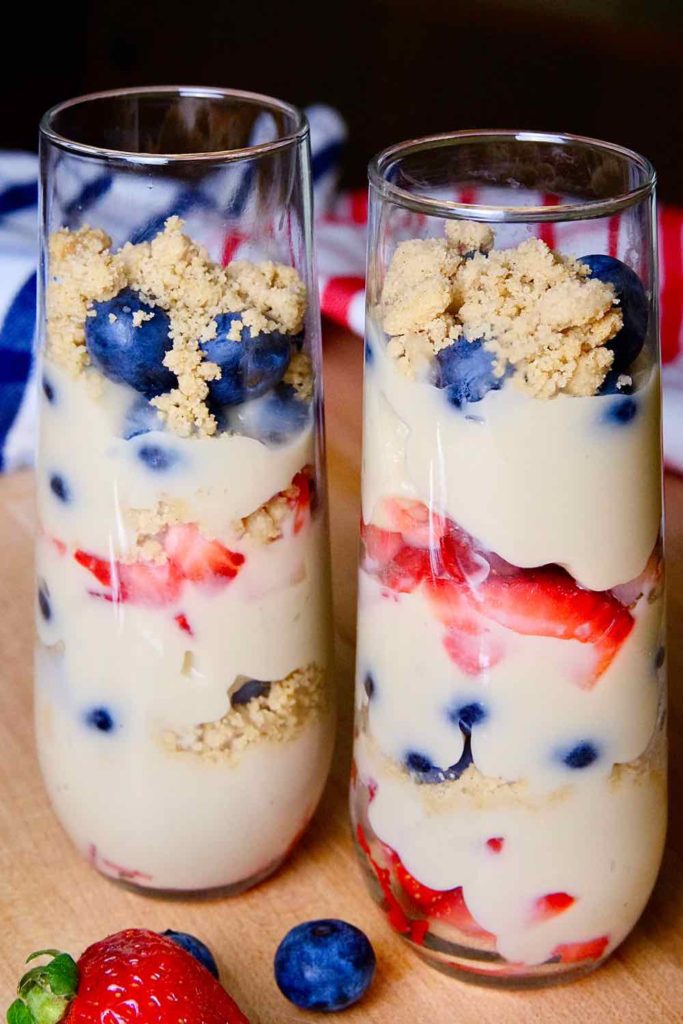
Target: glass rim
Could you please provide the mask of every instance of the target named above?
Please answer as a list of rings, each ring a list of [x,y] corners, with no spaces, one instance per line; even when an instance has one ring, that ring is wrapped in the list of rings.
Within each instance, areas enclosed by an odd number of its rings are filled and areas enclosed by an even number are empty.
[[[293,104],[268,95],[245,90],[206,86],[161,85],[119,88],[88,93],[71,98],[54,105],[43,114],[39,124],[40,135],[59,148],[88,157],[140,164],[173,164],[187,162],[228,162],[248,159],[272,153],[298,144],[308,136],[309,126],[305,113]],[[149,153],[97,146],[62,135],[54,126],[55,119],[64,111],[100,100],[121,97],[150,97],[154,95],[214,99],[236,99],[268,111],[287,115],[293,119],[293,130],[271,141],[233,149],[191,153]]]
[[[368,164],[369,185],[384,198],[418,213],[454,219],[465,219],[486,222],[544,222],[566,220],[582,220],[608,216],[628,208],[653,194],[656,183],[656,172],[650,161],[638,152],[611,142],[574,134],[520,130],[491,129],[487,130],[464,130],[426,136],[400,142],[384,149],[374,156]],[[409,154],[455,146],[465,143],[496,139],[522,142],[551,143],[562,145],[575,144],[621,157],[637,167],[643,176],[642,184],[612,197],[544,206],[526,206],[465,203],[416,195],[388,180],[385,172],[400,159]]]

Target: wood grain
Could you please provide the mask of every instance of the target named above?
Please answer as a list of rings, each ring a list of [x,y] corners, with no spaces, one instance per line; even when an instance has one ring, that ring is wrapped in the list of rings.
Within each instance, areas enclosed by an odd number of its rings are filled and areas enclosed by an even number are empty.
[[[548,1024],[642,1024],[683,1021],[683,805],[679,799],[683,784],[680,762],[683,704],[679,686],[683,664],[683,479],[667,479],[672,770],[672,815],[666,858],[656,891],[636,931],[599,972],[573,985],[524,994],[484,990],[441,976],[417,960],[390,931],[367,896],[352,851],[346,808],[350,743],[360,447],[361,344],[341,331],[330,329],[326,341],[326,396],[339,687],[342,710],[334,770],[314,824],[285,868],[258,889],[231,900],[167,900],[134,894],[97,875],[75,852],[51,812],[41,784],[34,752],[31,717],[32,577],[32,476],[23,472],[0,481],[0,1008],[8,1004],[25,955],[31,950],[55,945],[77,953],[94,939],[126,926],[172,927],[197,933],[212,946],[220,962],[223,979],[254,1024],[287,1024],[315,1019],[294,1009],[280,996],[272,977],[272,955],[282,935],[293,924],[313,916],[342,916],[365,928],[375,946],[380,967],[370,996],[358,1007],[344,1014],[344,1021],[390,1024],[517,1024],[521,1021]]]

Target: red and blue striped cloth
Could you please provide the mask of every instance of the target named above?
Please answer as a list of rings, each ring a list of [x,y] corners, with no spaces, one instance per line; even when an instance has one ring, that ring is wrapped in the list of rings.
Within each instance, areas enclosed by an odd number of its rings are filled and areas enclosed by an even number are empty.
[[[35,396],[32,377],[35,312],[35,282],[37,167],[35,155],[3,152],[0,156],[0,471],[13,469],[32,461],[35,412]],[[337,179],[346,133],[344,122],[334,109],[317,105],[307,111],[311,127],[312,165],[315,199],[317,256],[322,314],[360,336],[364,327],[364,278],[367,236],[367,191],[338,194]],[[665,401],[664,406],[665,455],[668,467],[683,472],[683,210],[663,205],[659,213],[660,300]],[[81,217],[84,206],[93,209],[93,221],[108,230],[107,217],[115,216],[120,230],[121,203],[116,194],[117,183],[99,170],[90,177],[73,180],[71,206]],[[193,208],[212,199],[178,192],[170,196],[159,189],[159,209],[151,213],[144,198],[145,219],[137,224],[134,196],[127,206],[130,210],[129,238],[138,241],[153,236],[172,212],[186,217],[191,235]],[[627,242],[619,237],[619,220],[596,222],[592,251],[619,255]],[[572,225],[542,224],[538,235],[551,246],[571,243]],[[222,241],[223,260],[238,256],[246,240],[233,233]],[[470,189],[458,196],[461,202],[478,202],[477,190]],[[553,195],[536,197],[543,205],[553,204]],[[489,189],[486,200],[496,202]],[[233,194],[230,203],[240,202]],[[581,229],[585,240],[586,224]]]

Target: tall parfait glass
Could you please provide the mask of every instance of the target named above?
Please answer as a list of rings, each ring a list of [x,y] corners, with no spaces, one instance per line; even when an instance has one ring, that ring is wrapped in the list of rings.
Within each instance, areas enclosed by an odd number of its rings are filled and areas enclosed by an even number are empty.
[[[40,430],[38,460],[36,723],[39,758],[52,804],[68,834],[99,871],[130,884],[162,891],[239,890],[270,874],[286,856],[315,810],[328,771],[333,723],[329,652],[328,542],[321,420],[320,326],[312,243],[308,127],[302,114],[284,102],[253,94],[216,89],[153,88],[96,94],[64,103],[47,113],[41,125],[42,251]]]
[[[661,526],[660,393],[653,169],[640,155],[610,144],[572,136],[506,132],[465,132],[408,142],[381,153],[370,165],[370,220],[355,747],[352,810],[359,856],[374,897],[394,927],[423,958],[444,972],[485,984],[532,986],[582,975],[604,960],[634,927],[656,880],[665,833],[665,669]]]

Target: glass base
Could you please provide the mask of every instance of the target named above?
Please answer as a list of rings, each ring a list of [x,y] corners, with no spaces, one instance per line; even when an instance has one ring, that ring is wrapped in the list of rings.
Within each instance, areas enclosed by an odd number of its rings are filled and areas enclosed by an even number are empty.
[[[98,873],[111,882],[131,892],[148,897],[166,900],[205,900],[220,899],[237,896],[258,885],[277,872],[287,858],[287,853],[269,864],[266,868],[243,880],[227,885],[201,889],[167,889],[150,886],[106,873],[97,868]]]
[[[374,901],[401,935],[402,940],[426,963],[441,973],[471,984],[494,988],[513,990],[528,990],[564,984],[583,978],[605,962],[605,958],[565,964],[557,958],[535,965],[518,964],[507,961],[496,951],[489,939],[482,939],[479,946],[469,943],[465,935],[460,943],[443,935],[438,922],[431,922],[426,931],[419,927],[427,922],[411,919],[401,908],[390,891],[388,903],[386,884],[378,883],[376,871],[369,864],[365,851],[359,843],[354,833],[355,846],[361,868]],[[456,930],[450,928],[451,937]],[[414,935],[420,935],[416,942]]]

